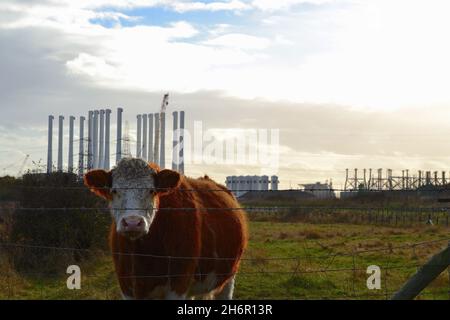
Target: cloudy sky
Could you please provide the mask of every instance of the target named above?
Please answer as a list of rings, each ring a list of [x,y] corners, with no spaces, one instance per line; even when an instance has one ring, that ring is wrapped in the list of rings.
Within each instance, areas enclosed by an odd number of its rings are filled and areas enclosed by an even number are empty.
[[[343,182],[345,167],[438,170],[450,170],[450,41],[449,1],[442,0],[223,0],[219,1],[155,0],[1,0],[0,7],[0,174],[16,174],[26,154],[35,162],[46,161],[47,118],[48,114],[80,116],[95,108],[124,106],[124,118],[130,122],[130,135],[134,138],[136,113],[157,112],[163,92],[171,92],[169,110],[186,110],[187,129],[192,129],[194,121],[203,121],[203,130],[279,129],[279,174],[282,188],[332,178],[338,188]],[[207,173],[221,182],[227,175],[264,173],[260,165],[212,164],[188,164],[185,173],[194,176]],[[36,168],[30,160],[25,168]]]

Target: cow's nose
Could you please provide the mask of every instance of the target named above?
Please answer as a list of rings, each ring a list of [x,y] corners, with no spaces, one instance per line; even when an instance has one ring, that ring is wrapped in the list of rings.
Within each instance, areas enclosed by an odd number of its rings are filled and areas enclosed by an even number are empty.
[[[141,236],[145,233],[145,221],[143,217],[141,216],[128,216],[121,219],[121,232],[131,237],[132,238],[137,238]]]

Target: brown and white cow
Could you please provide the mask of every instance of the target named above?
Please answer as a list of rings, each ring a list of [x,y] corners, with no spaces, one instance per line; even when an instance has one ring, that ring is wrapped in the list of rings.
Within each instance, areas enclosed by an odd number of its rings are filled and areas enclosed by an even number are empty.
[[[93,192],[109,201],[113,219],[110,234],[110,243],[116,272],[123,297],[133,299],[171,299],[204,298],[231,299],[233,295],[235,274],[238,270],[240,259],[247,243],[246,219],[242,210],[226,210],[240,206],[230,191],[207,177],[196,179],[189,178],[171,170],[161,170],[154,164],[139,159],[125,158],[120,161],[115,168],[108,172],[103,170],[92,170],[85,175],[84,182]]]

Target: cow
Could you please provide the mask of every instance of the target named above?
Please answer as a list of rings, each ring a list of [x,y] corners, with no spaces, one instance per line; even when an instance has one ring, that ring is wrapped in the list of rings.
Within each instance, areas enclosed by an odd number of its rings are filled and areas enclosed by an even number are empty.
[[[108,201],[112,217],[109,239],[115,269],[123,299],[232,299],[236,274],[248,240],[246,216],[235,197],[226,187],[215,182],[207,176],[195,179],[182,175],[175,171],[166,169],[161,170],[156,164],[133,158],[123,158],[111,171],[99,170],[91,170],[84,175],[84,183],[92,192]]]

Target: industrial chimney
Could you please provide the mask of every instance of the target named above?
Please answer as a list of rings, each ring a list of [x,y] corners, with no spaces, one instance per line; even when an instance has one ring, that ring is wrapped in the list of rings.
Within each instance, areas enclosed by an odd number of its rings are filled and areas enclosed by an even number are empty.
[[[110,109],[106,109],[105,114],[106,117],[105,122],[105,137],[104,164],[103,168],[106,170],[110,170],[110,119],[111,111]]]
[[[70,172],[72,173],[74,168],[73,165],[73,152],[74,132],[74,122],[75,118],[74,116],[70,116],[69,119],[69,141],[68,160],[68,172]]]
[[[185,113],[186,112],[182,111],[180,113],[180,128],[179,147],[179,158],[178,171],[183,174],[184,174],[184,139],[185,119]]]
[[[172,154],[172,170],[178,171],[178,152],[177,148],[178,140],[178,113],[179,112],[175,111],[171,114],[173,114],[173,135]]]
[[[154,115],[155,123],[155,133],[154,150],[153,159],[154,157],[154,162],[157,164],[159,164],[159,159],[160,161],[159,154],[159,147],[160,139],[159,141],[160,134],[159,136],[160,124],[160,120],[159,113],[155,113]]]
[[[98,155],[99,148],[98,147],[98,135],[99,131],[98,128],[99,116],[99,112],[98,110],[94,110],[93,125],[93,163],[94,169],[97,169],[98,167],[99,162]]]
[[[89,111],[88,116],[88,152],[87,165],[87,169],[89,170],[93,169],[93,111]]]
[[[57,169],[58,171],[62,171],[63,169],[63,122],[64,118],[63,116],[59,116],[59,120],[58,137],[58,156]]]
[[[142,145],[141,142],[141,129],[142,119],[142,115],[137,115],[137,133],[136,152],[136,156],[137,158],[141,158]]]
[[[148,140],[148,156],[147,158],[149,162],[154,162],[153,153],[153,132],[154,128],[153,123],[153,114],[148,114],[148,135],[149,133]]]
[[[143,114],[142,117],[143,124],[142,129],[143,133],[142,131],[142,159],[147,160],[147,155],[148,157],[147,150],[147,114]]]
[[[54,115],[49,115],[48,120],[48,146],[47,165],[47,172],[49,175],[52,171],[52,165],[53,167],[52,161],[52,157],[53,149],[52,151],[53,125]]]
[[[162,112],[160,115],[161,126],[160,127],[161,138],[160,157],[160,161],[159,165],[163,170],[165,167],[165,112]]]
[[[117,111],[117,125],[116,152],[116,164],[121,160],[122,156],[122,116],[123,110],[122,108],[118,108]]]
[[[84,173],[84,125],[85,117],[83,116],[80,117],[79,132],[79,168],[78,173],[80,178],[82,178]]]
[[[98,164],[98,168],[103,169],[104,169],[104,134],[105,114],[105,110],[101,109],[99,113],[100,113],[100,123],[99,142],[99,147]]]

